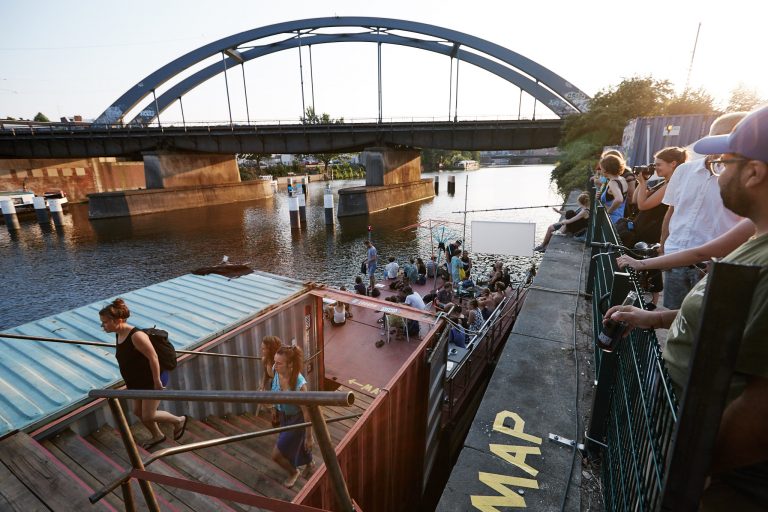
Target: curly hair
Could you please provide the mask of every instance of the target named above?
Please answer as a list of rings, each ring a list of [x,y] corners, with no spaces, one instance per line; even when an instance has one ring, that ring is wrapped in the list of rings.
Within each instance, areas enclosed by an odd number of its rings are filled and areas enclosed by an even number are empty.
[[[100,316],[104,316],[114,320],[117,319],[121,319],[125,320],[130,317],[130,312],[125,302],[121,298],[117,298],[111,303],[100,310],[99,313]]]

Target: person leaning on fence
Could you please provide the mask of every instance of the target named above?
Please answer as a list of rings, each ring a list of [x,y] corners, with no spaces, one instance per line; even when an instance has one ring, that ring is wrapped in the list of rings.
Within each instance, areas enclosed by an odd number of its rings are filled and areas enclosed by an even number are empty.
[[[169,382],[169,371],[161,369],[157,354],[147,334],[127,323],[130,313],[128,306],[122,299],[118,298],[98,312],[102,329],[108,333],[115,333],[116,343],[116,356],[121,374],[128,390],[162,390]],[[151,438],[140,446],[147,450],[165,441],[166,437],[160,429],[157,423],[168,423],[174,425],[173,438],[178,441],[184,434],[188,418],[184,416],[176,416],[168,412],[158,410],[160,400],[133,400],[133,412],[150,432]]]
[[[300,475],[299,466],[305,466],[305,474],[310,474],[315,466],[312,456],[313,439],[311,425],[303,429],[292,429],[280,433],[272,453],[272,459],[286,471],[289,475],[283,484],[291,489]],[[283,346],[275,353],[275,374],[272,381],[271,390],[275,392],[284,392],[289,391],[304,392],[308,390],[306,380],[300,371],[303,366],[303,352],[299,346]],[[310,421],[307,407],[288,404],[276,404],[273,408],[273,415],[276,415],[281,427],[289,426]]]
[[[661,235],[662,254],[669,254],[699,246],[721,235],[737,224],[741,219],[737,214],[724,207],[717,178],[710,170],[708,163],[713,157],[709,156],[690,161],[678,166],[667,186],[663,200],[669,207],[663,220]],[[670,309],[679,309],[683,299],[699,279],[704,275],[702,265],[691,265],[666,269],[663,276],[664,284],[663,305]],[[709,136],[729,134],[734,127],[747,114],[743,112],[723,114],[715,120],[710,127]]]
[[[600,196],[600,200],[605,206],[606,212],[613,223],[624,216],[625,206],[625,200],[628,189],[627,181],[622,176],[625,170],[625,161],[616,155],[607,155],[600,160],[599,165],[602,173],[607,180],[607,184],[604,188]]]
[[[729,390],[728,402],[721,418],[711,466],[711,483],[702,496],[702,510],[768,510],[768,106],[751,113],[738,124],[730,135],[709,136],[698,141],[693,148],[697,153],[715,155],[709,162],[710,169],[719,176],[718,182],[723,203],[728,209],[751,220],[756,228],[756,235],[725,257],[724,262],[761,266]],[[707,279],[705,275],[686,296],[679,311],[647,311],[629,306],[618,306],[609,309],[604,317],[627,323],[632,328],[652,328],[669,327],[669,334],[663,354],[669,374],[678,391],[682,390],[688,376],[693,344],[697,337]]]

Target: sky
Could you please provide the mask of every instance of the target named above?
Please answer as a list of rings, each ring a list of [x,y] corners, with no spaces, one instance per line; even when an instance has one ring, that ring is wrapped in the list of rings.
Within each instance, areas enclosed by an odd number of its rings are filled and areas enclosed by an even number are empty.
[[[725,108],[730,92],[741,84],[768,100],[768,66],[762,65],[766,48],[765,25],[768,6],[765,2],[692,0],[627,2],[607,1],[452,1],[389,0],[385,2],[329,1],[139,0],[120,2],[109,0],[0,0],[0,117],[31,118],[40,111],[52,120],[77,115],[94,119],[135,83],[174,59],[205,44],[239,32],[279,22],[326,16],[367,16],[404,19],[461,31],[506,47],[554,71],[590,96],[637,75],[670,81],[676,90],[703,87]],[[467,63],[459,64],[458,109],[454,111],[456,76],[448,57],[420,50],[385,45],[382,49],[382,116],[394,120],[459,117],[473,119],[532,117],[534,100],[502,79]],[[303,112],[298,50],[289,50],[247,62],[243,71],[237,68],[216,76],[183,97],[184,118],[188,122],[229,121],[228,89],[233,120],[297,122]],[[369,43],[339,43],[313,46],[311,71],[306,47],[302,55],[305,106],[314,103],[316,111],[351,120],[374,119],[378,114],[377,45]],[[177,102],[160,116],[165,123],[180,122],[182,113]],[[536,117],[554,117],[538,103]],[[690,75],[689,68],[699,23],[700,31]]]

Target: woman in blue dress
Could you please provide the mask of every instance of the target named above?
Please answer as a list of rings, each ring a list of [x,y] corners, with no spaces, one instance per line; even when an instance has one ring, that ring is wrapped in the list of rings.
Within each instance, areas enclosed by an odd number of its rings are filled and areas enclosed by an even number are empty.
[[[284,485],[289,488],[293,487],[300,474],[299,467],[306,466],[305,473],[311,473],[315,465],[312,459],[312,448],[313,442],[311,426],[304,429],[295,429],[286,431],[279,434],[276,445],[272,453],[272,459],[288,473],[288,478],[284,481]],[[274,356],[274,375],[271,391],[307,391],[307,385],[306,380],[300,371],[303,365],[303,352],[299,346],[283,346],[277,350]],[[287,404],[276,404],[272,412],[278,416],[280,426],[289,426],[309,421],[309,414],[306,407]]]
[[[600,169],[603,174],[608,180],[607,185],[603,190],[600,199],[605,206],[607,212],[613,224],[618,220],[624,216],[625,206],[625,196],[628,186],[626,180],[621,176],[625,169],[625,165],[624,160],[615,155],[607,155],[601,159],[599,163]]]

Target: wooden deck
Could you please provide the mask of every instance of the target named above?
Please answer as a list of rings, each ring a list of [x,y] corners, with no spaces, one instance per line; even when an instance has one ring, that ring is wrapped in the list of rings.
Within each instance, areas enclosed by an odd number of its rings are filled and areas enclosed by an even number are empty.
[[[119,488],[94,506],[90,504],[87,497],[128,469],[130,465],[119,433],[108,425],[102,427],[85,438],[68,429],[52,437],[38,441],[21,432],[9,435],[0,441],[0,510],[21,511],[124,510],[123,499]],[[161,474],[189,479],[230,489],[290,501],[307,481],[303,476],[291,490],[281,485],[286,475],[270,458],[276,437],[272,435],[167,457],[152,463],[147,469]],[[199,419],[190,418],[181,444],[272,428],[265,410],[260,416],[249,414]],[[257,510],[253,507],[224,501],[176,488],[153,485],[161,509],[171,511],[199,511],[203,510],[232,511]],[[323,407],[325,418],[364,412],[372,401],[371,397],[353,388],[356,398],[353,407]],[[338,444],[358,419],[352,419],[329,424],[329,431],[334,445]],[[132,489],[138,510],[147,510],[138,486],[133,481]],[[147,439],[148,433],[143,426],[133,425],[134,434],[138,442]],[[170,431],[165,431],[168,440],[155,449],[176,446]],[[315,444],[314,456],[319,468],[323,458]],[[148,453],[140,448],[142,458],[147,459]]]

